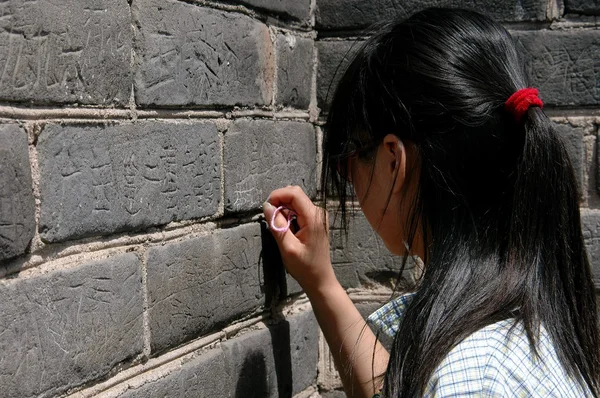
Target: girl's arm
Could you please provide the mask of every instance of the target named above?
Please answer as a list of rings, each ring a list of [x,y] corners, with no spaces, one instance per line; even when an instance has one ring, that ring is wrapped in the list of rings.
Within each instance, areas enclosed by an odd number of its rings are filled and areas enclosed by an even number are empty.
[[[265,218],[270,222],[276,207],[284,206],[296,213],[299,229],[295,234],[291,231],[281,232],[271,230],[278,244],[286,269],[301,285],[309,298],[318,322],[328,343],[348,397],[371,398],[381,385],[381,380],[372,378],[382,375],[385,371],[389,355],[376,338],[336,278],[331,264],[327,215],[323,210],[315,206],[299,187],[286,187],[272,192],[264,208]],[[287,222],[284,216],[279,213],[275,221],[276,227],[284,226]]]
[[[389,358],[389,354],[376,338],[365,322],[355,306],[339,283],[319,292],[307,293],[320,326],[329,346],[339,373],[346,393],[349,398],[362,397],[371,398],[381,388],[382,376],[386,369]]]

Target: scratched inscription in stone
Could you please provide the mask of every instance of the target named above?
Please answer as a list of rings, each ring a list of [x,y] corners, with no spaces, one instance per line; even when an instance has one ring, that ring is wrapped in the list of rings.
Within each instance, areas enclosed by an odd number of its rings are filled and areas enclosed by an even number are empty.
[[[0,0],[0,100],[46,103],[123,104],[128,102],[132,80],[131,67],[131,42],[132,32],[127,0],[69,0],[58,2],[47,0]]]
[[[225,191],[225,208],[229,211],[247,211],[260,207],[272,190],[288,185],[300,185],[310,197],[316,194],[316,177],[315,173],[316,155],[315,134],[311,123],[255,120],[246,120],[242,119],[233,123],[225,135],[224,153]]]
[[[583,30],[574,35],[569,31],[528,31],[512,32],[518,41],[518,49],[525,56],[527,70],[532,79],[532,85],[540,89],[541,97],[547,105],[595,105],[600,103],[600,30]]]
[[[137,255],[130,253],[79,265],[63,270],[52,271],[32,277],[22,277],[0,280],[0,397],[51,397],[62,396],[68,390],[92,380],[104,377],[117,365],[134,357],[142,351],[143,343],[142,317],[143,307],[141,265]]]
[[[413,0],[409,1],[403,0],[318,0],[316,8],[316,25],[319,30],[334,29],[354,29],[369,26],[374,23],[387,19],[392,15],[399,18],[404,18],[429,7],[467,8],[485,14],[499,21],[513,21],[546,20],[547,2],[536,0]]]
[[[260,227],[256,224],[247,224],[242,226],[225,230],[206,236],[153,248],[148,251],[148,291],[152,352],[158,352],[208,332],[238,316],[253,310],[265,302],[261,291],[258,270],[261,246]]]
[[[220,194],[220,162],[217,130],[213,123],[180,124],[143,122],[145,123],[102,126],[69,126],[47,125],[41,135],[38,146],[41,175],[41,235],[44,240],[55,241],[92,235],[106,234],[127,229],[139,229],[178,220],[197,218],[214,214],[217,210]]]
[[[274,68],[272,44],[267,26],[241,14],[229,13],[171,0],[140,0],[133,3],[133,13],[137,28],[136,37],[137,70],[135,80],[137,102],[143,105],[185,105],[189,104],[232,105],[239,104],[243,105],[266,104],[271,103]]]
[[[24,131],[15,124],[0,125],[0,260],[10,258],[23,253],[34,235],[35,227],[35,215],[34,200],[32,192],[32,183],[28,152],[27,137]]]
[[[372,283],[372,279],[376,280],[381,283],[396,279],[402,263],[403,258],[392,254],[385,246],[379,236],[375,233],[362,213],[349,212],[348,216],[350,221],[347,238],[338,218],[331,217],[330,239],[331,243],[331,257],[336,275],[342,285],[347,288],[360,286],[362,284]],[[410,284],[414,283],[414,263],[408,262],[407,267],[402,276],[406,282]]]

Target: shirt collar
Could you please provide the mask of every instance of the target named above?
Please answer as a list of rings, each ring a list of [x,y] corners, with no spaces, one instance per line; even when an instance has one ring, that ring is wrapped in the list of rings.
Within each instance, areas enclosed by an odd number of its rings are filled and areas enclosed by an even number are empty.
[[[373,326],[377,330],[393,338],[397,332],[400,324],[404,316],[405,311],[415,294],[416,293],[406,293],[392,300],[371,314],[367,319],[367,323]]]

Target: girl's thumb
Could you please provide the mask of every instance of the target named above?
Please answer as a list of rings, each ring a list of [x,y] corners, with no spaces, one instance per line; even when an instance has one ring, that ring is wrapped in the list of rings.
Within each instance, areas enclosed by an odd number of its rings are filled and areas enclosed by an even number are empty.
[[[268,202],[264,202],[263,205],[263,213],[268,224],[269,222],[269,225],[273,217],[274,211],[275,213],[276,208]]]

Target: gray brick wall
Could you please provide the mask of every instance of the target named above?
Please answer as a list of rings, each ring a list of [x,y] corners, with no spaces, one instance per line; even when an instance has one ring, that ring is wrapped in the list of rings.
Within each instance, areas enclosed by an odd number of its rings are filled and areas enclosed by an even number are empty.
[[[457,6],[477,9],[507,24],[527,60],[527,67],[564,139],[580,183],[583,230],[595,277],[600,285],[600,181],[598,132],[600,97],[600,58],[599,3],[595,0],[538,0],[514,1],[420,0],[416,1],[296,0],[185,1],[181,0],[8,0],[0,3],[0,337],[0,396],[142,397],[177,396],[342,396],[321,339],[310,306],[297,284],[286,275],[260,222],[261,205],[272,189],[290,184],[300,185],[314,198],[317,193],[318,138],[337,79],[352,53],[368,35],[368,25],[391,15],[405,16],[426,6]],[[333,221],[331,254],[336,274],[365,316],[389,297],[389,286],[403,260],[389,254],[363,217],[356,216],[347,237]],[[413,281],[418,270],[410,262],[403,279]]]

